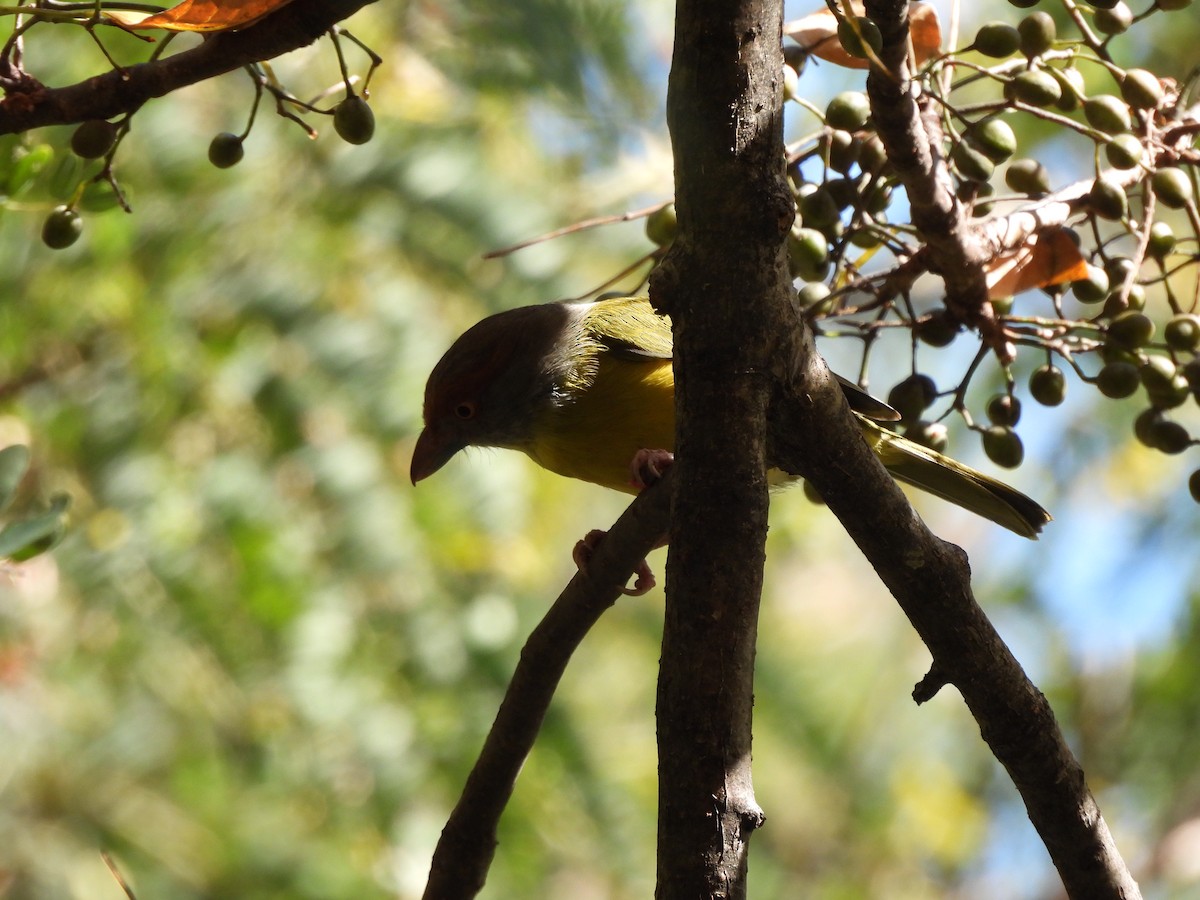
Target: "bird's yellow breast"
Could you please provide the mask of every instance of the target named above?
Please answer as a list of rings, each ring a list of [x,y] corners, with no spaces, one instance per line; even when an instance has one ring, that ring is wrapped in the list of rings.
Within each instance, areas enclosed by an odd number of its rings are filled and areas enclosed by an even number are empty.
[[[533,443],[525,450],[536,463],[554,472],[630,493],[637,493],[630,483],[629,464],[639,449],[673,450],[674,432],[673,366],[669,359],[629,360],[601,352],[592,378],[565,403],[545,412],[535,425]]]

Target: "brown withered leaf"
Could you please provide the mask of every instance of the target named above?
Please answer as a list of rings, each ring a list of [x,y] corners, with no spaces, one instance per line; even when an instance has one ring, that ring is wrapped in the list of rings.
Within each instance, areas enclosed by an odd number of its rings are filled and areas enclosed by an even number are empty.
[[[867,60],[851,56],[843,49],[837,35],[837,19],[827,7],[823,7],[810,14],[784,25],[784,34],[790,37],[806,51],[824,60],[847,68],[864,69],[870,65]],[[934,7],[927,3],[911,3],[908,12],[910,32],[916,64],[920,66],[939,53],[942,39],[939,19]],[[862,16],[866,8],[860,0],[840,4],[844,11],[848,5],[853,15]]]
[[[1075,242],[1065,229],[1058,228],[1031,235],[1021,246],[999,255],[988,263],[986,275],[989,299],[1009,297],[1030,289],[1047,287],[1081,279],[1087,276],[1087,264]]]
[[[148,16],[142,13],[129,13],[117,11],[107,11],[106,16],[125,30],[161,29],[171,31],[216,32],[246,27],[288,4],[292,0],[183,0],[175,6],[162,12]]]

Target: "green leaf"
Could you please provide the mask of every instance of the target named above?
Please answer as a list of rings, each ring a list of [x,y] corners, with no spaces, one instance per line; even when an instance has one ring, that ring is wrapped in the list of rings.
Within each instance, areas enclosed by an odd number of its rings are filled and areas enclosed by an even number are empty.
[[[21,480],[28,468],[30,460],[29,449],[23,445],[12,445],[0,451],[0,512],[10,505]]]
[[[65,514],[70,504],[70,497],[63,493],[53,498],[50,508],[45,512],[28,519],[12,522],[0,530],[0,558],[6,558],[15,561],[24,561],[50,549],[58,540],[65,530]]]

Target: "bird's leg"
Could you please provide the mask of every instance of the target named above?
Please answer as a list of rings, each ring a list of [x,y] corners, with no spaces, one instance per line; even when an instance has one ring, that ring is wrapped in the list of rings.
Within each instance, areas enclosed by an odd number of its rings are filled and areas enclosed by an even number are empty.
[[[651,485],[658,481],[664,473],[674,462],[674,456],[672,452],[661,449],[647,449],[643,448],[636,452],[630,464],[630,483],[634,488],[642,489]]]
[[[630,464],[630,484],[640,490],[652,485],[662,478],[663,473],[673,464],[674,456],[670,451],[659,449],[640,449],[635,454]],[[582,540],[576,543],[571,555],[579,570],[586,573],[588,564],[595,549],[607,534],[604,530],[591,530]],[[656,584],[656,579],[647,561],[643,559],[634,570],[636,576],[633,587],[622,587],[621,592],[629,596],[640,596],[651,590]],[[664,534],[652,549],[667,545],[668,536]]]
[[[577,542],[572,552],[572,557],[580,572],[586,573],[588,565],[595,549],[608,533],[603,530],[595,529],[587,533],[584,538]],[[633,587],[621,587],[621,593],[630,596],[641,596],[651,590],[656,584],[656,579],[647,561],[643,559],[635,569],[636,578]]]

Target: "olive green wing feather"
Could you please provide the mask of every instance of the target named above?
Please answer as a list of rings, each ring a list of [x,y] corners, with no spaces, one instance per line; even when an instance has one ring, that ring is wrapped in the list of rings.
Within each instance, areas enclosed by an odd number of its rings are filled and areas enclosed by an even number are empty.
[[[1051,518],[1050,514],[1035,501],[1013,488],[965,465],[884,429],[860,416],[859,423],[865,438],[890,474],[896,479],[933,494],[1025,537],[1034,539]]]
[[[672,359],[672,336],[670,318],[659,315],[645,297],[620,297],[597,301],[587,313],[583,325],[585,333],[619,358],[636,361]],[[901,417],[897,411],[884,402],[872,396],[854,383],[835,374],[852,410],[875,421],[898,421]]]
[[[603,346],[616,357],[632,361],[667,360],[672,358],[672,336],[670,319],[656,312],[645,297],[620,297],[598,301],[591,306],[582,322],[585,335]]]

